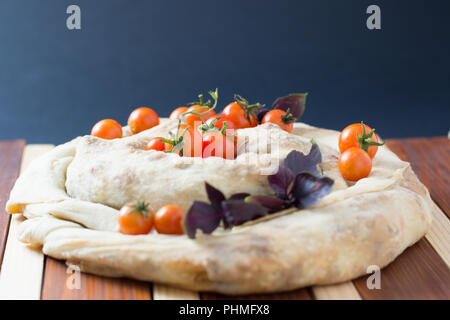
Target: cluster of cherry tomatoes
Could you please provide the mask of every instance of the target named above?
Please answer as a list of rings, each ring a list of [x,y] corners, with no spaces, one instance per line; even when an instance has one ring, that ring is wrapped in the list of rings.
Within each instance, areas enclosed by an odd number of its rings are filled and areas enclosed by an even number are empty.
[[[213,97],[215,103],[203,101],[203,95],[199,95],[199,102],[192,103],[190,107],[181,107],[174,109],[170,116],[170,120],[179,120],[178,125],[170,129],[166,137],[155,137],[147,144],[147,150],[153,150],[174,153],[182,156],[207,158],[213,156],[228,159],[234,159],[236,155],[237,129],[253,127],[268,122],[276,124],[288,132],[292,132],[294,120],[291,112],[277,109],[266,111],[263,117],[258,121],[257,113],[262,107],[259,103],[250,105],[247,100],[239,96],[224,108],[221,114],[217,114],[215,110],[217,103],[217,91],[208,93]],[[159,124],[158,114],[152,109],[142,106],[131,113],[128,120],[129,129],[134,134],[151,128]],[[121,125],[117,121],[110,119],[106,119],[97,123],[92,129],[91,134],[100,138],[107,139],[121,138],[123,134]]]
[[[128,204],[121,208],[119,215],[119,231],[122,233],[131,235],[148,234],[154,227],[158,233],[174,235],[180,235],[184,234],[183,221],[185,214],[184,210],[175,205],[168,205],[161,207],[155,214],[144,201],[137,201],[136,203]]]
[[[354,181],[367,177],[370,173],[372,169],[372,160],[377,152],[379,146],[381,146],[385,143],[379,143],[378,138],[374,132],[375,130],[362,123],[356,123],[348,126],[339,134],[339,149],[341,153],[338,164],[340,171],[345,180]]]
[[[259,103],[250,105],[247,100],[239,96],[224,108],[221,114],[216,114],[217,98],[217,91],[209,93],[214,100],[214,104],[210,101],[204,102],[203,95],[199,95],[199,101],[194,103],[189,107],[181,107],[174,109],[170,116],[170,120],[178,120],[178,125],[170,129],[166,137],[156,137],[150,140],[147,146],[147,150],[154,150],[162,152],[174,153],[186,157],[220,157],[226,159],[234,159],[236,155],[237,129],[255,127],[260,123],[273,123],[278,125],[287,132],[292,132],[294,119],[290,112],[277,109],[265,110],[264,114],[258,122],[258,111],[263,108]],[[155,213],[148,208],[148,204],[142,201],[134,203],[125,205],[120,211],[118,223],[120,232],[131,235],[148,234],[154,227],[158,233],[177,235],[184,233],[183,222],[185,212],[176,205],[167,205],[161,208]],[[136,134],[160,124],[159,115],[152,109],[145,107],[141,107],[134,110],[128,118],[128,125],[132,134]],[[95,124],[90,134],[103,139],[117,139],[123,136],[122,127],[117,121],[110,119],[104,119]]]

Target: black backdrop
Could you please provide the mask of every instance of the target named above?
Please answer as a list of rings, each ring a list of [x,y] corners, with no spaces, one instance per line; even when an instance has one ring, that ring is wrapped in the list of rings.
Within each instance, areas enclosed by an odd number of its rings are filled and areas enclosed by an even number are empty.
[[[172,0],[133,1],[129,0],[39,0],[0,0],[0,139],[25,138],[31,143],[43,142],[60,143],[78,135],[87,134],[94,123],[103,118],[113,118],[124,124],[131,109],[141,105],[153,107],[162,116],[167,116],[172,108],[194,100],[199,92],[219,87],[222,107],[229,101],[234,93],[239,93],[252,101],[259,101],[270,105],[276,97],[293,92],[309,92],[306,112],[302,120],[314,125],[339,129],[350,123],[363,120],[378,130],[385,137],[448,135],[450,114],[449,93],[450,85],[450,1],[415,1],[313,0],[309,1],[213,0],[176,1]],[[366,28],[366,7],[374,3],[381,7],[382,30],[371,31]],[[66,9],[71,3],[81,7],[81,30],[71,31],[66,28]]]

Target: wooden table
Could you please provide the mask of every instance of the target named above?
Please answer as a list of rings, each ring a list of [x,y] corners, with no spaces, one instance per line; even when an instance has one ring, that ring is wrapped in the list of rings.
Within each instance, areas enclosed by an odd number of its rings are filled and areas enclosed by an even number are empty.
[[[115,279],[80,273],[79,278],[80,289],[71,289],[65,283],[73,278],[72,272],[63,262],[43,255],[39,250],[31,249],[17,240],[17,230],[23,218],[19,215],[9,216],[4,209],[10,190],[20,172],[31,160],[52,149],[53,145],[28,145],[22,140],[0,142],[0,262],[1,266],[0,279],[0,298],[7,299],[228,299],[394,299],[450,299],[450,191],[450,140],[446,137],[395,139],[388,140],[388,145],[401,159],[409,161],[417,175],[428,188],[436,204],[433,214],[434,218],[430,232],[420,241],[408,249],[391,264],[381,271],[381,289],[368,290],[366,283],[368,275],[352,281],[330,286],[316,286],[282,293],[233,297],[210,293],[200,293],[177,289],[162,285],[126,279]]]

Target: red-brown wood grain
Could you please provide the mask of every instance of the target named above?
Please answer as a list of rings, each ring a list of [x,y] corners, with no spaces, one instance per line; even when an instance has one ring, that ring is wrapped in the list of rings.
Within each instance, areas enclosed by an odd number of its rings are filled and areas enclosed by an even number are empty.
[[[308,288],[301,289],[292,291],[278,293],[268,294],[258,294],[238,296],[231,296],[215,293],[201,293],[201,299],[206,300],[222,300],[226,299],[237,300],[312,300],[312,296]]]
[[[447,266],[444,262],[437,254],[426,240],[422,238],[419,242],[405,250],[394,262],[381,270],[380,275],[380,279],[381,289],[368,289],[367,282],[368,275],[353,281],[356,287],[363,299],[450,299],[450,272]]]
[[[24,140],[14,140],[12,141],[8,141],[0,142],[0,267],[3,257],[3,255],[7,237],[10,218],[10,215],[5,210],[5,206],[12,188],[17,178],[19,173],[22,155],[25,142]]]
[[[130,300],[151,300],[151,288],[149,283],[120,278],[109,278],[83,273],[80,274],[79,283],[79,289],[68,286],[67,283],[69,277],[69,283],[73,278],[73,270],[67,273],[68,267],[63,261],[56,260],[47,256],[46,259],[41,299],[48,300],[119,300],[123,299]]]

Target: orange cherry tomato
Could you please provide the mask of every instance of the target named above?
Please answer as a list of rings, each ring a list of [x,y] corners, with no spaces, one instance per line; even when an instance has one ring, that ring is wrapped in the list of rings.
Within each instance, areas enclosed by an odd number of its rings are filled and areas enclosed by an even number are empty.
[[[227,137],[221,133],[217,131],[210,131],[204,134],[203,133],[202,141],[203,155],[202,153],[203,158],[214,157],[220,157],[226,159],[235,159],[235,144],[234,140]]]
[[[338,165],[340,171],[344,179],[351,181],[356,181],[363,178],[367,177],[370,173],[372,168],[372,161],[370,157],[367,152],[362,149],[358,147],[351,147],[343,152],[339,158]]]
[[[158,210],[155,215],[155,227],[158,233],[165,234],[180,235],[184,234],[183,221],[185,214],[184,210],[179,207],[175,205],[166,205]]]
[[[182,106],[184,107],[179,107],[174,110],[173,111],[170,115],[169,119],[172,120],[178,120],[180,118],[181,114],[187,111],[188,109],[188,107],[186,107]]]
[[[232,102],[224,108],[223,112],[222,110],[222,115],[227,116],[225,117],[234,123],[236,129],[239,129],[252,127],[256,127],[258,123],[257,124],[257,120],[251,113],[249,117],[250,119],[250,123],[246,116],[245,110],[236,102]]]
[[[158,137],[151,139],[147,145],[147,150],[165,151],[165,142],[161,141],[162,137]]]
[[[98,122],[94,125],[91,131],[91,135],[104,139],[112,139],[121,138],[122,136],[122,128],[120,124],[116,121],[111,119],[106,119]]]
[[[290,133],[293,131],[294,121],[294,120],[291,113],[287,114],[285,110],[274,109],[266,113],[261,122],[262,123],[273,123],[277,125],[282,129]]]
[[[128,204],[122,207],[119,213],[118,221],[119,223],[119,229],[121,233],[132,235],[144,234],[148,234],[152,230],[154,222],[154,215],[152,211],[148,209],[148,205],[142,201],[139,201],[133,204]]]
[[[339,137],[339,141],[338,143],[340,152],[342,153],[346,150],[352,147],[356,147],[361,148],[361,144],[358,140],[357,133],[361,138],[363,135],[363,129],[361,123],[355,123],[348,126],[340,133]],[[367,147],[370,158],[374,158],[374,157],[377,152],[379,146],[371,145]],[[377,134],[373,133],[371,140],[374,142],[378,142]],[[364,124],[366,134],[368,134],[372,129],[368,126]]]
[[[170,131],[176,136],[181,136],[185,129],[188,128],[188,129],[183,137],[184,144],[182,148],[183,152],[183,156],[190,157],[196,156],[197,157],[202,157],[202,135],[197,129],[190,126],[186,124],[181,124],[178,131],[178,126],[171,129]],[[171,151],[174,146],[170,144],[166,143],[165,148],[166,151]],[[172,136],[168,136],[170,137],[166,138],[172,140]],[[180,154],[179,151],[175,153]]]
[[[130,115],[128,119],[128,125],[132,133],[136,134],[140,132],[151,128],[159,124],[159,117],[157,113],[152,109],[145,107],[141,107],[134,110]]]

